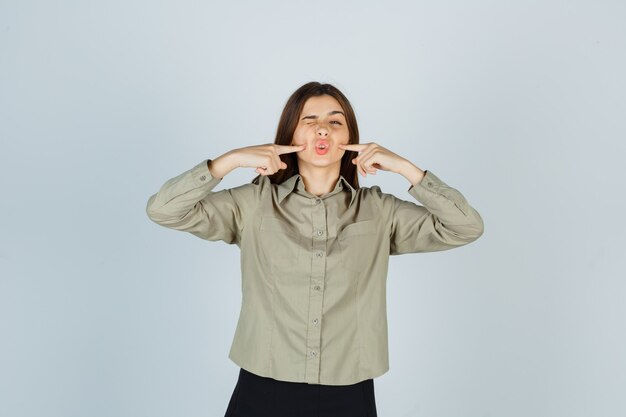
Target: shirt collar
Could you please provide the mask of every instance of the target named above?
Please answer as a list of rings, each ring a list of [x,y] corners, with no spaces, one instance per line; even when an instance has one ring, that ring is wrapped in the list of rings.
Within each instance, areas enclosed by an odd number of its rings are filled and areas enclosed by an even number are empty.
[[[282,201],[289,193],[294,192],[298,189],[304,190],[304,184],[300,174],[295,174],[289,178],[282,183],[277,186],[277,192],[279,205]],[[330,192],[333,193],[339,189],[350,191],[351,195],[350,206],[354,200],[356,194],[356,190],[352,186],[341,174],[334,190]]]

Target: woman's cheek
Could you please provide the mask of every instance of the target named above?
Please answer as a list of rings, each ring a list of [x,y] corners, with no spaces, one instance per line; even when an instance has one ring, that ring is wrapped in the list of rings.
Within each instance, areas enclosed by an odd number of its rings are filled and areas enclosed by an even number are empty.
[[[304,142],[302,133],[300,129],[299,129],[295,131],[293,137],[293,142],[298,144],[302,144]]]

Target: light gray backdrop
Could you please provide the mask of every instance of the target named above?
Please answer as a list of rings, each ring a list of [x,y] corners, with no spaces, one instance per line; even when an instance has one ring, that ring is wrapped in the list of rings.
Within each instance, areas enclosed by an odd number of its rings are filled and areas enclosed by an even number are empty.
[[[625,199],[623,170],[626,104],[626,5],[617,1],[439,2],[287,1],[241,2],[164,1],[0,1],[0,415],[10,417],[118,417],[223,416],[239,370],[227,357],[241,304],[238,247],[159,227],[145,216],[146,200],[168,179],[204,160],[237,147],[271,142],[286,98],[300,85],[311,80],[330,82],[341,88],[355,106],[363,142],[376,141],[459,189],[484,217],[485,233],[476,243],[447,252],[392,257],[388,280],[390,371],[374,381],[380,417],[587,417],[626,415]],[[407,180],[397,174],[383,172],[360,181],[409,200]],[[230,173],[218,188],[240,185],[256,176],[251,168]]]

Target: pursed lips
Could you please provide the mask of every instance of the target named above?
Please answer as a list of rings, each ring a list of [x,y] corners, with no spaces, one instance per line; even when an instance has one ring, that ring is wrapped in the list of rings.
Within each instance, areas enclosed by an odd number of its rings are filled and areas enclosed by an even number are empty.
[[[315,146],[316,148],[320,148],[322,149],[330,147],[329,142],[325,139],[319,139],[315,141]]]

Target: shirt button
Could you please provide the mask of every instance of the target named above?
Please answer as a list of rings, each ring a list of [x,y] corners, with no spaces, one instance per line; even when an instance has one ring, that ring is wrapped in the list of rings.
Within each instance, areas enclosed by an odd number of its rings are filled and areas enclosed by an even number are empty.
[[[313,350],[312,352],[311,350],[311,355],[312,357],[316,357],[317,356],[317,352]]]
[[[313,288],[318,291],[322,288],[318,285],[317,285]]]
[[[317,318],[312,321],[314,325],[316,325],[320,322],[319,321]]]
[[[200,178],[201,181],[205,181],[206,180],[206,176],[204,175],[203,174]]]
[[[323,235],[323,230],[319,229],[317,231],[317,235],[319,236]]]
[[[320,200],[319,198],[315,200],[315,204],[320,204],[321,202],[321,198]]]
[[[433,183],[432,182],[428,182],[428,186],[431,187],[433,186]]]
[[[323,256],[323,252],[317,252],[316,255],[318,257],[322,257]]]

